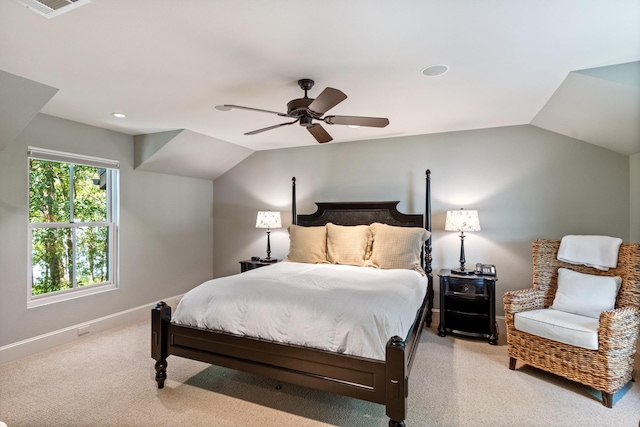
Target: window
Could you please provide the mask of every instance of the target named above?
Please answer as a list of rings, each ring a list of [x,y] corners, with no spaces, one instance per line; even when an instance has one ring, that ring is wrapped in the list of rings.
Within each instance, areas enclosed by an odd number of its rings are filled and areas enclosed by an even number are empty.
[[[118,197],[118,162],[31,147],[28,151],[29,171],[29,281],[28,306],[32,307],[117,288],[116,280]]]

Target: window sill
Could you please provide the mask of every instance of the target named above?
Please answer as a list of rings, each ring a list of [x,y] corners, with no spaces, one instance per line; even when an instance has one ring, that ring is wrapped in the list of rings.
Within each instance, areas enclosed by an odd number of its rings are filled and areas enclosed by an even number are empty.
[[[86,288],[66,291],[61,291],[53,295],[32,296],[27,300],[27,309],[43,306],[74,299],[90,295],[93,295],[118,289],[117,285],[113,283],[94,285]]]

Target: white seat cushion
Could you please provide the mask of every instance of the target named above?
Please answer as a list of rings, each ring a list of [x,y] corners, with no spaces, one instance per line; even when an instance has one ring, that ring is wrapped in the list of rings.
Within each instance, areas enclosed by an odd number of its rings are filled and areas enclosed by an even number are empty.
[[[579,315],[551,309],[540,309],[516,313],[514,317],[514,323],[515,329],[545,338],[571,345],[593,350],[598,350],[598,332],[599,320],[595,318]]]

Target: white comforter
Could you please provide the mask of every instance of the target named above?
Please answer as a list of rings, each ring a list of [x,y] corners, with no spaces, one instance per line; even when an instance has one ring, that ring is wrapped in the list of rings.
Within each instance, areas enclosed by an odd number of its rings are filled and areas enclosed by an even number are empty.
[[[423,301],[427,288],[427,278],[414,271],[406,270],[386,270],[354,266],[281,262],[270,266],[252,270],[240,274],[207,281],[184,295],[176,310],[172,323],[231,333],[380,360],[384,360],[386,342],[395,335],[405,338]]]

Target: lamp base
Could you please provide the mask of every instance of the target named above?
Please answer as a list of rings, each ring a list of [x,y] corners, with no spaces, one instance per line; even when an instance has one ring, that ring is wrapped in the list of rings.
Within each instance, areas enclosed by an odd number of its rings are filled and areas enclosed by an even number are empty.
[[[461,275],[470,275],[476,273],[472,270],[453,270],[452,268],[451,272],[452,274]]]
[[[279,261],[275,258],[268,257],[266,258],[262,258],[261,257],[260,262],[271,263],[275,263]]]

